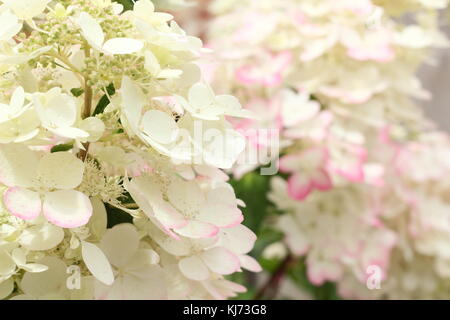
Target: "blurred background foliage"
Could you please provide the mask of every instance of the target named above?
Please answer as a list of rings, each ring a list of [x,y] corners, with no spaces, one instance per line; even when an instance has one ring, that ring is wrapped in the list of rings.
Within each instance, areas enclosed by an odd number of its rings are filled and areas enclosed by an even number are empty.
[[[293,258],[289,255],[285,258],[264,258],[264,251],[268,246],[282,240],[283,235],[269,226],[279,213],[271,203],[267,196],[270,189],[270,180],[273,176],[264,176],[259,174],[259,169],[245,175],[238,180],[232,178],[230,182],[234,188],[237,197],[245,202],[246,207],[242,209],[245,219],[243,223],[257,234],[257,241],[250,255],[257,259],[263,269],[263,276],[246,271],[231,275],[228,279],[241,284],[248,289],[245,293],[238,295],[235,299],[287,299],[279,289],[281,282],[286,280],[291,281],[302,292],[304,296],[312,299],[327,300],[339,299],[336,293],[336,289],[334,283],[326,283],[320,286],[316,286],[310,283],[307,276],[306,265],[303,258]],[[129,222],[129,215],[117,208],[107,205],[108,217],[108,228],[118,223]],[[113,0],[123,5],[125,10],[131,10],[134,4],[133,0]],[[170,0],[153,0],[156,7],[160,10],[165,7],[164,2]],[[96,108],[105,108],[109,101],[105,94],[105,99],[101,100]],[[109,94],[114,94],[113,88],[108,88]]]

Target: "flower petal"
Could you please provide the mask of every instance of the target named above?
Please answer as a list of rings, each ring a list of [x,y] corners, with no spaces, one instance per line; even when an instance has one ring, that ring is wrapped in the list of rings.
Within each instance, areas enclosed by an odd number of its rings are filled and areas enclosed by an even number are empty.
[[[40,215],[42,209],[42,205],[40,195],[36,192],[26,189],[18,187],[7,188],[3,196],[3,199],[6,209],[13,215],[22,219],[27,220],[32,220],[36,218]]]
[[[143,48],[144,44],[142,41],[134,39],[128,38],[114,38],[109,40],[104,43],[103,48],[107,53],[116,54],[129,54],[134,53],[139,51]]]
[[[220,245],[224,247],[236,254],[245,254],[251,251],[257,238],[254,232],[247,227],[243,225],[238,225],[231,228],[221,229]]]
[[[50,189],[63,189],[67,190],[75,188],[81,183],[84,171],[84,163],[72,154],[68,152],[57,152],[46,154],[40,161],[38,167],[38,179],[43,185]]]
[[[322,191],[326,191],[331,189],[332,187],[332,182],[330,177],[326,171],[322,169],[314,172],[311,178],[313,186],[317,189]]]
[[[209,278],[210,273],[207,267],[203,261],[197,256],[191,256],[183,259],[179,261],[179,267],[181,272],[188,278],[192,280],[200,281],[205,280]]]
[[[300,201],[306,198],[312,190],[312,184],[310,179],[306,175],[302,175],[300,172],[289,177],[288,182],[288,192],[289,194],[292,198]]]
[[[184,227],[175,229],[175,232],[183,236],[191,238],[208,238],[213,237],[219,232],[219,228],[211,224],[203,222],[197,221],[189,221],[189,223],[185,226]]]
[[[4,299],[10,295],[13,291],[14,287],[14,280],[11,278],[8,279],[2,282],[0,282],[0,300]]]
[[[20,144],[5,144],[0,146],[0,182],[8,186],[32,187],[36,175],[38,160],[36,154],[25,146]]]
[[[112,268],[107,258],[101,249],[95,245],[86,241],[82,241],[82,254],[83,260],[87,267],[94,277],[103,283],[107,285],[111,285],[114,281],[114,276]]]
[[[93,47],[97,49],[103,45],[104,39],[104,33],[98,21],[94,19],[91,15],[83,11],[76,20],[77,24],[80,26],[82,33],[85,38]]]
[[[240,263],[239,258],[228,250],[222,247],[216,247],[206,251],[201,254],[201,258],[206,265],[213,271],[219,274],[226,275],[234,273],[240,269]]]
[[[135,227],[132,224],[124,223],[114,226],[112,229],[108,229],[101,242],[100,247],[106,255],[111,264],[119,268],[127,264],[134,255],[138,249],[139,243],[139,235]]]
[[[36,251],[42,251],[49,250],[57,246],[64,238],[64,231],[60,228],[48,223],[44,223],[46,224],[29,227],[23,231],[19,239],[19,243],[25,248],[29,250]]]
[[[34,273],[26,272],[23,277],[20,286],[24,293],[36,298],[51,294],[57,294],[61,288],[66,285],[65,281],[67,277],[66,271],[67,267],[63,261],[55,257],[48,256],[36,261],[40,264],[47,266],[48,270],[38,273]]]
[[[56,225],[65,228],[75,228],[87,224],[92,214],[93,209],[89,198],[84,194],[78,191],[72,190],[60,190],[46,193],[44,198],[43,209],[44,216],[51,222]]]
[[[142,124],[143,132],[149,137],[159,143],[164,144],[168,144],[174,142],[178,135],[179,131],[178,125],[173,118],[168,114],[164,112],[157,110],[150,110],[145,113],[142,119]]]
[[[241,267],[252,272],[260,272],[262,271],[262,267],[261,266],[257,261],[257,260],[252,257],[248,255],[244,255],[239,257]]]

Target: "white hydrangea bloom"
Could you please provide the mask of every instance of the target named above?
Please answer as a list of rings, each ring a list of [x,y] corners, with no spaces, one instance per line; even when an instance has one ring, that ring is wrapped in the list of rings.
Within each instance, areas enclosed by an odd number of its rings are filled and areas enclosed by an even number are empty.
[[[231,167],[244,147],[244,139],[224,117],[244,114],[237,99],[230,96],[216,96],[207,89],[197,93],[196,101],[212,99],[210,104],[202,105],[202,111],[211,115],[219,104],[222,111],[207,119],[193,117],[194,102],[188,102],[190,88],[206,87],[201,81],[201,69],[194,63],[203,50],[202,40],[185,33],[173,20],[172,14],[156,12],[151,0],[137,0],[133,10],[124,12],[123,6],[109,0],[28,0],[12,1],[2,0],[0,8],[0,190],[0,299],[222,299],[234,296],[246,289],[223,278],[244,268],[260,272],[259,264],[248,255],[255,241],[255,235],[240,225],[243,219],[238,200],[221,169]],[[198,281],[183,272],[181,260],[201,256],[208,271]],[[220,237],[226,237],[230,245],[218,245]],[[248,239],[242,248],[237,243],[242,237]],[[187,248],[180,252],[171,248],[181,245]],[[196,127],[205,132],[195,137]],[[216,250],[207,246],[216,244]]]

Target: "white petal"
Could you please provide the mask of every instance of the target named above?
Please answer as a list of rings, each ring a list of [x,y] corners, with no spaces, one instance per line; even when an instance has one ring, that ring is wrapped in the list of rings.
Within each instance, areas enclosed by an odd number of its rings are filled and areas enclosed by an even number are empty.
[[[153,76],[157,76],[160,73],[161,69],[159,62],[155,56],[151,51],[147,50],[144,55],[145,55],[145,67]]]
[[[257,260],[252,257],[247,255],[244,255],[239,257],[241,265],[241,267],[252,272],[260,272],[262,271],[262,267],[260,265],[257,261]]]
[[[23,20],[27,20],[31,19],[36,16],[40,15],[45,9],[47,5],[51,0],[3,0],[2,2],[14,12],[19,18]]]
[[[231,251],[236,254],[245,254],[251,251],[257,238],[254,232],[247,227],[243,225],[237,225],[236,227],[223,229],[221,232],[220,244]]]
[[[213,106],[215,102],[215,95],[211,88],[205,84],[200,82],[193,85],[189,91],[189,101],[194,108],[202,110]]]
[[[139,40],[128,38],[114,38],[109,40],[104,43],[103,48],[107,53],[116,54],[129,54],[134,53],[141,50],[143,47],[143,42]]]
[[[14,288],[14,280],[11,278],[8,279],[2,282],[0,282],[0,300],[4,299],[9,296],[12,292]]]
[[[80,185],[83,177],[84,169],[84,163],[74,155],[68,152],[56,152],[47,154],[40,160],[38,168],[38,178],[41,183],[48,188],[55,189],[72,189]]]
[[[0,275],[4,276],[8,276],[12,275],[12,274],[16,268],[16,264],[15,263],[11,257],[6,251],[2,250],[0,250]]]
[[[36,110],[43,125],[50,128],[66,127],[70,127],[75,123],[77,115],[77,107],[75,98],[61,92],[61,88],[54,88],[44,94],[34,96],[33,99]]]
[[[207,267],[203,262],[198,256],[191,256],[183,259],[179,261],[179,267],[181,272],[188,278],[193,280],[200,281],[205,280],[209,278],[210,273]]]
[[[49,221],[58,226],[65,228],[74,228],[82,226],[88,223],[93,211],[91,203],[88,197],[84,194],[78,191],[72,190],[57,190],[59,191],[49,192],[45,194],[43,206],[43,214]]]
[[[101,242],[100,247],[106,255],[111,264],[119,268],[127,264],[137,251],[139,244],[139,235],[136,229],[132,224],[125,223],[114,226],[112,229],[107,230]]]
[[[203,222],[197,221],[189,221],[189,223],[185,226],[181,228],[177,228],[175,231],[179,234],[186,237],[193,238],[209,238],[213,237],[218,233],[219,229],[219,228],[211,224]]]
[[[164,144],[168,144],[175,141],[178,135],[179,131],[178,126],[173,117],[166,113],[158,110],[150,110],[145,113],[142,122],[143,132],[152,139],[159,143]]]
[[[91,233],[96,239],[101,239],[106,231],[107,227],[107,214],[106,209],[104,204],[101,200],[96,197],[92,198],[91,197],[91,201],[93,209],[93,214],[89,222],[88,226]]]
[[[139,276],[126,274],[123,279],[123,291],[124,295],[123,299],[130,300],[160,300],[167,299],[167,291],[166,289],[167,285],[165,281],[165,276],[163,270],[158,266],[147,266],[140,271]]]
[[[122,104],[123,106],[122,110],[127,120],[131,126],[135,134],[139,133],[138,125],[141,118],[142,107],[146,104],[146,97],[142,90],[128,77],[124,77],[122,80],[121,89]]]
[[[18,187],[7,188],[3,196],[3,199],[6,209],[13,215],[22,219],[27,220],[32,220],[36,218],[40,215],[42,207],[40,196],[37,192],[31,191],[30,190]]]
[[[89,137],[89,133],[81,129],[73,127],[59,127],[54,129],[50,128],[49,127],[49,131],[58,136],[63,138],[74,139],[78,139],[87,138]]]
[[[156,182],[151,180],[148,176],[142,176],[133,179],[126,187],[127,190],[147,216],[152,217],[154,216],[159,222],[167,228],[174,228],[181,227],[187,224],[187,221],[184,216],[180,213],[171,205],[163,199],[160,189]]]
[[[36,176],[38,161],[36,154],[25,146],[20,144],[5,144],[0,146],[0,182],[8,186],[12,186],[31,187]]]
[[[47,270],[48,270],[48,266],[41,264],[34,263],[31,263],[21,266],[22,269],[28,272],[35,273],[43,272]]]
[[[38,263],[48,266],[48,270],[40,273],[34,273],[26,272],[23,277],[20,286],[24,292],[28,295],[38,298],[45,295],[58,293],[61,288],[66,285],[65,281],[67,277],[65,263],[59,259],[54,257],[46,257],[38,261]]]
[[[211,223],[219,227],[226,228],[232,227],[239,224],[243,221],[243,214],[237,206],[237,201],[233,189],[226,187],[218,187],[208,192],[207,197],[207,205],[202,208],[199,215],[197,217],[200,221]]]
[[[25,253],[22,249],[18,248],[16,248],[11,252],[11,256],[13,260],[19,267],[25,265],[26,263],[26,257]]]
[[[36,251],[42,251],[49,250],[57,246],[64,238],[64,231],[60,228],[56,226],[46,223],[46,224],[29,227],[23,231],[19,239],[19,243],[25,248],[29,250]]]
[[[174,179],[170,184],[167,189],[167,195],[170,202],[173,205],[182,212],[191,213],[198,212],[205,203],[205,197],[197,182],[195,181],[185,181],[181,179]]]
[[[18,87],[14,92],[11,98],[10,104],[13,109],[17,110],[23,106],[25,101],[25,93],[23,88],[22,87]]]
[[[90,134],[87,140],[89,142],[94,142],[100,139],[102,136],[105,130],[105,126],[103,122],[103,121],[96,117],[89,117],[81,121],[79,128],[82,130]]]
[[[112,268],[107,258],[101,249],[95,245],[86,241],[82,241],[82,254],[83,260],[87,267],[94,277],[103,283],[107,285],[111,285],[114,281],[114,277]]]
[[[210,269],[216,273],[226,275],[234,273],[240,269],[240,262],[237,256],[232,253],[226,249],[222,247],[215,247],[201,254],[201,258]]]
[[[159,79],[163,79],[178,78],[183,74],[182,70],[176,69],[164,69],[159,72],[158,77]]]
[[[11,13],[12,12],[8,10],[4,12],[3,12],[0,17],[0,21],[2,21],[2,29],[4,29],[0,31],[0,40],[3,41],[8,41],[18,33],[22,28],[22,24],[15,15]]]
[[[104,39],[104,33],[98,21],[97,21],[89,14],[83,11],[76,20],[77,24],[81,27],[82,33],[85,38],[93,47],[97,49],[103,45]]]

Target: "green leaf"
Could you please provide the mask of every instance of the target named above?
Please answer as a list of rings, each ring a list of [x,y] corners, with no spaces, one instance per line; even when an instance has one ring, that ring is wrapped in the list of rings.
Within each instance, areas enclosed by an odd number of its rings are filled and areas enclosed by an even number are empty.
[[[110,228],[118,224],[125,223],[132,223],[133,219],[131,215],[115,207],[108,204],[105,204],[108,220],[107,227]]]
[[[70,90],[73,96],[77,97],[81,96],[84,92],[84,89],[82,88],[74,88]]]
[[[108,94],[105,93],[99,101],[94,111],[93,116],[103,113],[106,107],[109,105],[110,101],[108,97],[109,94],[110,97],[111,96],[115,94],[115,89],[113,84],[110,84],[106,89]]]
[[[51,148],[51,153],[67,151],[73,148],[73,144],[72,143],[68,143],[66,144],[62,144],[56,145]]]
[[[267,194],[270,188],[270,176],[265,176],[261,175],[257,172],[250,172],[245,175],[239,180],[231,180],[230,182],[235,190],[237,197],[245,202],[246,207],[242,209],[245,219],[243,223],[257,234],[258,234],[261,227],[266,217],[270,212],[271,203],[267,198]]]
[[[133,9],[134,4],[132,0],[115,0],[113,1],[121,4],[124,6],[124,11],[131,10]]]
[[[302,258],[296,263],[292,266],[289,272],[289,276],[294,282],[299,287],[311,294],[312,298],[316,300],[339,300],[340,298],[337,293],[335,283],[327,282],[320,286],[316,286],[310,282],[307,276],[307,267],[304,259]]]

